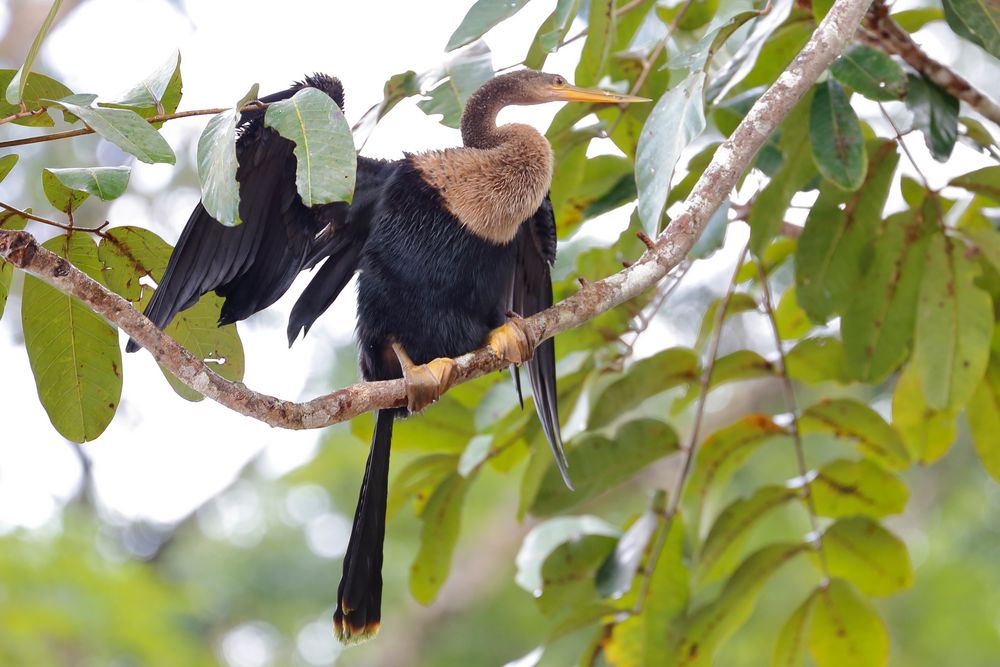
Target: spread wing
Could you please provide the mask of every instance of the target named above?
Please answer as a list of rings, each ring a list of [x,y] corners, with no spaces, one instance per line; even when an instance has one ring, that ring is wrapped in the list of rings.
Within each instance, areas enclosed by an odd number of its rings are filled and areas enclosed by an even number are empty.
[[[228,228],[214,220],[200,202],[194,209],[171,256],[164,274],[144,313],[159,327],[164,328],[178,312],[194,305],[203,294],[213,290],[226,299],[220,315],[220,325],[242,320],[274,303],[289,287],[305,263],[321,231],[330,236],[346,222],[349,206],[345,202],[310,208],[304,206],[296,191],[294,144],[263,124],[264,110],[252,110],[242,114],[236,149],[238,162],[237,179],[240,185],[240,225]],[[318,74],[288,89],[261,99],[266,103],[288,98],[304,86],[317,87],[342,103],[342,90],[337,79]],[[126,349],[131,352],[140,347],[131,340]]]
[[[553,298],[550,268],[555,261],[557,241],[554,214],[548,195],[534,216],[523,224],[516,240],[517,252],[510,298],[511,310],[524,317],[535,314],[552,306]],[[561,474],[568,487],[572,488],[567,469],[567,462],[561,438],[556,387],[555,343],[551,338],[544,341],[537,347],[531,360],[525,363],[531,386],[537,413]],[[515,370],[515,378],[520,394],[520,382]]]

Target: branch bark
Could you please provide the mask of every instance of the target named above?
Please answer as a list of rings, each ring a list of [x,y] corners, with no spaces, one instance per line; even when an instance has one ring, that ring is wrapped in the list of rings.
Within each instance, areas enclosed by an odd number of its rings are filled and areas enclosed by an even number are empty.
[[[753,106],[728,140],[721,145],[682,206],[682,210],[637,262],[610,277],[584,285],[575,295],[525,320],[528,334],[538,342],[582,324],[653,287],[685,258],[714,212],[725,201],[761,146],[830,63],[840,54],[855,33],[871,0],[837,0],[797,57]],[[125,300],[100,285],[66,261],[41,247],[29,233],[0,230],[0,257],[20,269],[87,303],[91,308],[129,334],[187,386],[237,412],[276,427],[292,429],[321,428],[350,419],[371,410],[403,406],[406,402],[404,380],[359,383],[299,404],[248,389],[243,384],[226,381],[156,327]],[[506,365],[488,346],[456,358],[455,385],[501,369]]]
[[[939,62],[929,57],[903,28],[893,21],[883,0],[876,0],[865,17],[866,28],[858,32],[859,36],[862,41],[891,55],[898,55],[908,64],[921,74],[951,95],[963,101],[983,116],[1000,126],[1000,105],[977,89],[967,80]]]

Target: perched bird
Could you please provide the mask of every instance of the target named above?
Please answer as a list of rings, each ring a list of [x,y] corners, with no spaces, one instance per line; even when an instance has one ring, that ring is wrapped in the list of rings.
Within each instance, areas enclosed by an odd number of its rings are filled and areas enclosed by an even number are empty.
[[[563,101],[622,104],[646,99],[572,86],[561,76],[525,70],[501,75],[483,84],[469,99],[461,119],[462,147],[409,155],[395,162],[359,158],[354,202],[306,208],[295,193],[293,144],[262,125],[262,111],[245,112],[237,146],[241,225],[231,229],[215,223],[200,204],[192,214],[146,313],[160,327],[211,289],[225,298],[220,324],[242,319],[274,302],[286,290],[299,270],[324,262],[293,307],[288,327],[289,344],[330,306],[355,272],[359,272],[357,333],[361,374],[367,380],[406,379],[408,408],[379,410],[345,559],[334,620],[336,635],[344,642],[362,641],[377,632],[381,616],[382,563],[391,435],[394,418],[421,411],[450,386],[456,357],[488,343],[504,361],[526,365],[540,421],[566,483],[570,484],[561,440],[556,397],[555,350],[551,339],[535,347],[519,321],[552,305],[551,267],[556,253],[556,227],[548,196],[554,161],[548,140],[527,124],[496,125],[497,112],[507,106]],[[343,92],[338,80],[316,74],[301,84],[261,100],[267,103],[288,97],[304,85],[320,88],[342,106]]]

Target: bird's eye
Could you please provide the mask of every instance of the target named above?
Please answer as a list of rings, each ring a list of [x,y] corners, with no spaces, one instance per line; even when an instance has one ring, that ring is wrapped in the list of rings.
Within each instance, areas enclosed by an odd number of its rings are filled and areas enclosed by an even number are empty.
[[[554,80],[554,84],[557,86],[562,86],[566,84],[566,82],[564,78],[560,76],[555,76]]]

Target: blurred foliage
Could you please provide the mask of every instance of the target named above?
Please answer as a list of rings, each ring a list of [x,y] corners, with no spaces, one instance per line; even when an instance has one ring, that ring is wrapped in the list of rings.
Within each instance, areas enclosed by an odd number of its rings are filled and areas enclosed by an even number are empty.
[[[386,546],[384,630],[376,641],[341,654],[328,626],[372,419],[328,429],[313,460],[277,481],[248,471],[230,487],[177,527],[130,524],[96,511],[87,492],[63,513],[61,530],[0,537],[0,662],[7,664],[346,664],[432,665],[479,664],[632,666],[703,665],[994,665],[1000,652],[1000,533],[1000,423],[1000,234],[995,208],[1000,200],[997,130],[925,77],[870,44],[852,46],[784,121],[691,257],[665,285],[558,337],[559,400],[576,492],[564,489],[530,405],[521,410],[508,380],[493,376],[455,388],[431,409],[397,427]],[[635,232],[662,229],[721,143],[803,45],[831,3],[774,3],[629,0],[560,0],[529,46],[526,63],[540,68],[549,54],[585,36],[576,72],[578,85],[606,85],[656,100],[654,105],[596,109],[568,105],[546,131],[557,160],[551,194],[561,241],[555,298],[573,294],[577,279],[606,277],[645,250]],[[29,279],[23,289],[21,317],[40,399],[58,432],[77,443],[97,438],[115,415],[123,380],[116,332],[70,298]],[[180,55],[176,55],[119,99],[105,103],[31,70],[36,44],[21,71],[0,70],[2,121],[36,127],[81,123],[143,162],[174,162],[174,152],[157,129],[181,102]],[[451,59],[431,72],[398,74],[387,80],[384,99],[359,124],[362,137],[403,98],[420,96],[419,107],[454,128],[469,94],[495,71],[484,35],[527,3],[477,0],[448,43]],[[162,272],[171,248],[148,229],[116,226],[60,234],[45,244],[139,307]],[[267,115],[278,131],[301,144],[300,182],[345,175],[347,131],[341,114],[305,91]],[[255,85],[245,99],[210,120],[197,149],[204,198],[224,222],[237,223],[234,143],[239,109],[258,97]],[[129,167],[66,169],[55,159],[37,170],[44,195],[72,227],[74,212],[127,191]],[[212,294],[176,320],[169,332],[231,380],[243,377],[243,348],[234,327],[214,328],[220,301]],[[943,7],[902,11],[897,20],[910,32],[937,20],[979,47],[995,72],[999,35],[994,10],[972,1],[946,0]],[[595,218],[619,208],[632,213],[626,230],[610,245],[590,234]],[[0,229],[44,230],[38,221],[6,211]],[[0,157],[0,179],[27,166],[12,153]],[[0,315],[11,285],[11,268],[0,263]],[[684,273],[709,266],[713,278],[691,286]],[[928,153],[904,150],[910,132],[922,135]],[[935,169],[951,180],[931,189],[922,173]],[[350,199],[350,192],[323,191],[317,200]],[[805,205],[804,227],[788,224]],[[181,397],[200,397],[173,381]]]

